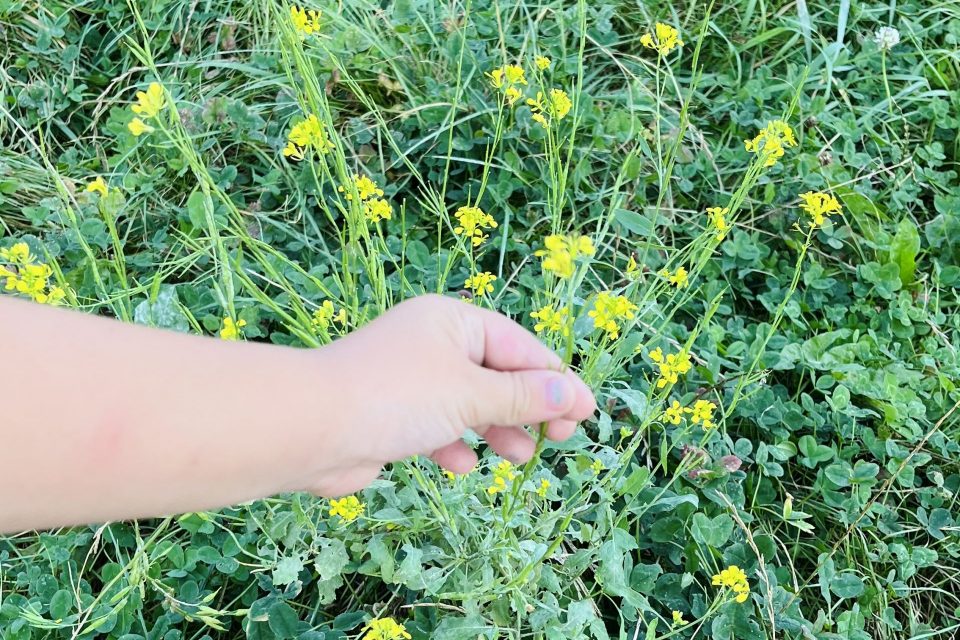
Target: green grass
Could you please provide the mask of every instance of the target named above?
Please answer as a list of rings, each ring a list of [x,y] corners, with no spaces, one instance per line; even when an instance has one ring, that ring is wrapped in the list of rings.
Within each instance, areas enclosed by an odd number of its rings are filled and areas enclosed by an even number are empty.
[[[29,638],[357,638],[370,618],[392,616],[416,639],[532,638],[945,639],[960,635],[960,420],[960,186],[960,3],[950,0],[885,3],[729,1],[713,3],[406,2],[322,2],[322,35],[300,39],[283,4],[264,2],[0,2],[0,248],[23,240],[51,267],[70,307],[127,321],[216,336],[226,318],[245,320],[244,338],[312,348],[325,344],[405,299],[428,291],[456,296],[468,276],[484,270],[498,277],[493,292],[476,300],[534,327],[529,314],[547,303],[571,306],[572,334],[543,336],[595,387],[602,411],[567,444],[545,446],[500,495],[487,493],[498,458],[484,454],[477,472],[451,481],[426,459],[397,464],[360,496],[366,516],[349,524],[328,515],[328,501],[290,494],[210,513],[0,537],[0,639]],[[597,249],[568,282],[543,273],[537,252],[551,233],[586,234]],[[769,119],[786,118],[800,143],[771,168],[743,149]],[[316,113],[335,145],[298,163],[282,156],[291,126]],[[594,329],[589,313],[603,290],[626,296],[638,308],[615,340]],[[801,192],[830,191],[844,211],[815,233],[796,229]],[[134,93],[161,82],[168,104],[148,136],[128,133]],[[370,225],[358,198],[346,200],[355,171],[373,177],[393,207],[392,219]],[[545,135],[524,100],[555,86],[568,91],[574,108]],[[453,232],[457,207],[478,205],[499,223],[477,249]],[[485,73],[513,62],[524,64],[529,84],[517,106],[505,105]],[[666,354],[689,348],[693,366],[676,384],[659,387],[649,353],[659,346]],[[715,430],[662,418],[672,401],[716,403]],[[661,60],[639,40],[658,20],[678,27],[686,45]],[[741,605],[711,585],[711,576],[730,564],[746,570],[752,595]],[[721,241],[710,227],[705,209],[728,206],[734,227]],[[902,42],[884,55],[871,38],[881,25],[899,28]],[[324,300],[346,311],[347,324],[313,322]],[[676,290],[657,272],[688,268],[691,286]],[[99,175],[120,192],[103,198],[83,191]],[[549,71],[536,73],[535,55],[552,59]],[[670,628],[674,609],[692,624]],[[255,371],[237,383],[256,387]]]

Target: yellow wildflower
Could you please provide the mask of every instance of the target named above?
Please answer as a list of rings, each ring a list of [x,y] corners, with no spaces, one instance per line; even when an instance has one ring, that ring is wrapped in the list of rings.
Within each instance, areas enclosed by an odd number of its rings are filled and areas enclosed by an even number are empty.
[[[314,312],[311,320],[311,324],[314,330],[320,332],[325,331],[329,328],[330,324],[334,321],[342,325],[346,325],[346,309],[342,308],[337,312],[333,304],[330,300],[325,300]]]
[[[375,196],[381,197],[385,194],[372,179],[364,175],[355,174],[352,179],[355,188],[361,200],[365,201]],[[346,192],[345,188],[342,185],[337,187],[340,193],[346,193],[346,200],[352,200],[352,194]]]
[[[729,213],[729,208],[723,207],[710,207],[706,209],[708,216],[709,223],[717,234],[717,239],[723,239],[730,228],[729,224],[726,217]]]
[[[221,339],[229,341],[237,341],[242,335],[242,328],[246,326],[246,321],[242,319],[235,321],[230,317],[228,316],[223,319],[223,326],[221,329],[219,334]]]
[[[488,495],[494,495],[505,491],[508,487],[508,483],[512,483],[516,476],[513,470],[513,465],[509,462],[503,459],[493,470],[494,477],[491,484],[487,489]]]
[[[365,216],[372,222],[376,223],[383,219],[392,219],[392,207],[387,200],[380,198],[376,198],[366,202],[364,209]]]
[[[603,471],[605,467],[603,463],[600,459],[595,459],[591,465],[590,469],[595,475],[599,475]]]
[[[99,193],[102,197],[106,197],[109,191],[107,184],[102,177],[98,177],[89,183],[86,188],[85,191],[89,193]]]
[[[366,506],[354,496],[348,496],[338,500],[334,498],[330,500],[329,516],[338,516],[345,522],[351,522],[363,515]]]
[[[633,435],[634,431],[628,427],[624,426],[619,429],[620,438],[623,439],[627,438]]]
[[[555,88],[550,90],[546,98],[542,92],[538,92],[536,99],[528,99],[526,103],[530,106],[533,113],[533,119],[545,128],[549,128],[550,123],[554,120],[561,120],[568,115],[572,107],[572,102],[568,95],[564,90]]]
[[[470,238],[473,246],[479,246],[488,236],[482,232],[486,229],[496,228],[498,224],[492,216],[482,211],[479,207],[471,206],[464,206],[457,209],[455,216],[459,224],[454,229],[454,233],[460,235],[464,235]]]
[[[672,26],[658,22],[655,25],[654,33],[645,33],[641,38],[641,44],[645,47],[656,51],[661,56],[666,56],[675,48],[682,47],[684,43],[679,38],[679,31]]]
[[[674,400],[669,408],[667,408],[664,413],[664,420],[669,423],[677,426],[682,420],[684,412],[684,409],[678,401]]]
[[[504,93],[506,100],[509,105],[515,104],[522,96],[522,92],[519,88],[515,86],[507,87]]]
[[[683,614],[680,611],[674,610],[672,612],[672,627],[679,627],[688,624],[686,620],[683,618]]]
[[[368,622],[364,629],[364,634],[360,640],[410,640],[411,636],[402,624],[397,623],[392,617],[374,619]]]
[[[290,5],[290,15],[291,21],[294,27],[302,37],[319,33],[321,28],[320,21],[321,13],[315,10],[306,10],[295,5]]]
[[[541,72],[549,68],[551,64],[551,60],[547,57],[543,56],[536,56],[535,61],[537,67]]]
[[[30,251],[29,245],[25,242],[18,242],[8,249],[0,248],[0,259],[9,263],[16,264],[26,264],[35,260]]]
[[[487,75],[490,79],[492,87],[503,92],[508,103],[512,105],[523,95],[519,85],[527,85],[523,68],[518,65],[505,65],[492,71]]]
[[[692,413],[691,420],[694,424],[702,424],[703,429],[709,429],[717,426],[712,420],[712,412],[716,409],[716,405],[712,402],[703,400],[697,400],[692,409],[686,409],[686,413]]]
[[[662,388],[668,384],[675,384],[679,381],[679,376],[687,373],[691,367],[690,357],[688,353],[684,351],[664,356],[662,350],[658,347],[649,354],[650,358],[657,366],[660,373],[660,377],[657,382],[657,388]]]
[[[732,565],[712,577],[712,585],[730,589],[736,594],[735,597],[736,602],[741,603],[745,602],[748,598],[750,587],[745,573],[737,565]]]
[[[792,128],[782,120],[772,120],[751,140],[745,140],[745,147],[748,152],[757,154],[763,158],[764,166],[771,167],[785,154],[785,147],[796,147],[797,143]]]
[[[540,486],[536,490],[536,494],[542,498],[546,498],[546,495],[551,485],[550,481],[546,479],[541,479]]]
[[[494,288],[492,283],[498,278],[489,272],[480,272],[467,278],[464,284],[464,287],[471,290],[477,295],[483,295],[493,292]]]
[[[842,211],[841,205],[834,196],[821,192],[808,192],[800,195],[802,201],[800,208],[812,218],[808,223],[811,228],[815,229],[822,226],[829,216]]]
[[[607,336],[612,339],[619,337],[619,333],[623,323],[634,318],[637,307],[624,296],[620,295],[615,296],[607,292],[600,292],[594,302],[594,307],[588,314],[594,321],[594,327],[607,332]]]
[[[31,255],[29,246],[24,242],[19,242],[7,249],[0,249],[0,261],[7,263],[11,268],[4,266],[0,263],[0,278],[5,279],[5,289],[27,296],[36,303],[55,305],[64,299],[66,292],[58,286],[49,283],[54,270],[48,265],[37,261],[35,256]]]
[[[635,257],[631,255],[626,266],[625,272],[627,277],[632,280],[638,278],[640,270],[637,263]]]
[[[594,255],[595,249],[590,238],[585,236],[550,235],[544,241],[544,249],[536,251],[535,255],[543,258],[542,267],[544,271],[552,273],[562,278],[571,278],[574,274],[576,261],[581,257],[589,257]]]
[[[671,272],[665,269],[660,271],[659,275],[667,279],[672,284],[679,288],[684,288],[689,284],[688,273],[686,269],[681,266],[675,272]]]
[[[569,314],[569,309],[566,307],[560,307],[555,310],[551,305],[546,305],[539,310],[535,311],[529,315],[538,321],[534,326],[534,330],[538,333],[559,333],[565,337],[569,335],[570,331],[567,321]]]
[[[154,131],[153,127],[146,124],[140,117],[135,117],[128,123],[127,128],[134,136],[138,137],[146,133],[150,133]]]
[[[158,83],[154,82],[149,85],[146,92],[137,92],[136,97],[138,101],[137,104],[132,105],[131,110],[138,115],[148,119],[156,117],[166,104],[165,94],[162,86]]]
[[[283,155],[298,160],[303,160],[307,149],[312,148],[323,154],[328,153],[334,146],[327,135],[324,125],[315,114],[310,114],[307,118],[293,126],[288,134],[288,142],[283,151]]]

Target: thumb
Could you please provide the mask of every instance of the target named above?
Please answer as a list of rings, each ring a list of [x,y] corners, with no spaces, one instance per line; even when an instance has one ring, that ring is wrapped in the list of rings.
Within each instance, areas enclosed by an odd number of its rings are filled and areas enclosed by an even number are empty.
[[[571,376],[557,371],[543,370],[499,371],[478,367],[477,374],[479,379],[467,399],[470,427],[480,427],[492,425],[507,426],[517,426],[537,423],[567,416],[577,403],[577,390]]]

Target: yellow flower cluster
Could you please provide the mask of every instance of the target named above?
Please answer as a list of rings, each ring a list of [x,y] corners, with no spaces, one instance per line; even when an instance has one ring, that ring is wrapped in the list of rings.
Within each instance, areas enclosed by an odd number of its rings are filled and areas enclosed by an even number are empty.
[[[682,612],[673,609],[672,614],[672,627],[678,627],[683,626],[687,624],[687,621],[683,617]]]
[[[534,329],[537,333],[558,333],[565,337],[569,335],[570,331],[567,321],[569,314],[569,309],[566,307],[560,307],[556,309],[550,305],[546,305],[537,311],[531,312],[530,316],[537,320]]]
[[[351,522],[362,516],[365,510],[365,505],[354,496],[348,496],[338,500],[334,499],[330,499],[329,516],[339,516],[344,522]]]
[[[513,465],[509,462],[505,460],[499,463],[493,470],[494,477],[491,484],[487,489],[488,495],[494,495],[505,491],[508,487],[508,483],[512,483],[516,476],[513,470]]]
[[[535,56],[535,64],[540,71],[544,71],[549,68],[551,64],[551,60],[547,57],[543,56]]]
[[[101,195],[101,197],[106,197],[109,192],[108,186],[104,179],[98,176],[95,180],[91,181],[86,187],[85,192],[90,193],[97,193]]]
[[[712,402],[704,400],[697,400],[692,407],[682,407],[678,401],[674,400],[670,406],[665,409],[662,418],[666,422],[677,426],[682,421],[684,414],[691,414],[691,420],[693,424],[701,424],[704,429],[710,429],[716,426],[713,420],[713,412],[717,406]]]
[[[388,617],[370,620],[365,627],[361,640],[410,640],[411,636],[402,624],[396,622],[393,618]]]
[[[625,269],[625,273],[628,279],[633,280],[638,277],[640,272],[638,264],[634,256],[632,255],[628,258],[628,262]]]
[[[315,114],[310,114],[307,118],[294,125],[288,134],[288,141],[286,146],[283,150],[283,156],[298,160],[303,160],[308,149],[312,148],[322,154],[328,153],[334,146],[328,136],[323,124]]]
[[[518,101],[522,96],[521,85],[527,85],[524,70],[520,65],[505,65],[487,74],[490,79],[492,87],[500,91],[502,91],[508,104],[512,105]]]
[[[595,459],[591,464],[590,468],[594,475],[599,475],[605,468],[603,462],[599,459]]]
[[[342,308],[337,312],[333,304],[330,300],[325,300],[313,313],[311,320],[311,325],[315,331],[322,332],[327,330],[333,320],[342,326],[346,325],[347,320],[346,309]]]
[[[594,255],[595,249],[591,239],[585,236],[552,235],[545,238],[544,249],[536,251],[535,255],[543,258],[542,265],[543,270],[554,274],[562,278],[571,278],[575,271],[575,262],[582,257],[589,257]]]
[[[657,388],[662,388],[668,384],[675,384],[679,381],[679,376],[687,373],[691,367],[690,357],[688,353],[684,351],[664,356],[662,350],[658,347],[649,354],[651,359],[657,366],[660,373],[660,377],[657,382]]]
[[[660,271],[659,275],[667,279],[672,284],[679,288],[684,288],[689,284],[688,271],[682,266],[675,271],[671,272],[665,269]]]
[[[762,158],[765,167],[772,167],[785,154],[785,147],[796,147],[797,143],[792,128],[785,122],[781,120],[773,120],[768,123],[753,140],[745,140],[745,147],[748,152],[757,154]]]
[[[656,51],[661,56],[665,56],[672,52],[674,48],[682,47],[684,43],[680,40],[678,30],[672,26],[658,22],[655,25],[654,33],[649,32],[641,36],[641,44],[645,47]]]
[[[146,92],[141,91],[136,93],[137,103],[131,106],[131,110],[140,117],[134,117],[128,124],[128,129],[135,137],[155,130],[149,125],[144,121],[156,118],[166,105],[166,97],[163,87],[158,83],[154,82],[149,85]]]
[[[712,577],[712,585],[724,588],[729,588],[736,594],[735,598],[736,602],[741,603],[745,602],[749,595],[750,587],[745,573],[737,565],[732,565]]]
[[[677,426],[682,420],[685,410],[678,401],[674,400],[671,405],[671,406],[665,409],[663,416],[664,420],[669,423]]]
[[[799,207],[811,217],[811,219],[808,224],[813,230],[823,225],[830,215],[842,212],[841,206],[837,199],[832,195],[820,192],[809,192],[799,195],[803,202]]]
[[[246,321],[242,319],[236,321],[232,318],[228,316],[223,319],[223,325],[219,333],[220,338],[227,341],[237,341],[242,335],[242,328],[246,326]]]
[[[730,229],[726,216],[729,215],[729,208],[723,207],[710,207],[706,209],[710,226],[716,231],[716,236],[718,240],[722,240]]]
[[[537,93],[536,99],[528,99],[527,103],[533,112],[532,119],[537,122],[545,129],[549,128],[550,124],[555,120],[559,121],[566,117],[572,108],[572,102],[569,96],[564,90],[555,88],[550,90],[546,98],[542,92]]]
[[[600,292],[595,300],[593,309],[587,315],[593,319],[595,328],[605,331],[610,339],[618,339],[620,330],[625,322],[634,318],[638,307],[632,303],[625,296],[619,295],[614,296],[608,292]]]
[[[385,194],[372,179],[367,176],[358,174],[354,174],[352,180],[356,191],[362,201],[365,201],[374,197],[381,197]],[[350,202],[353,198],[352,193],[348,193],[342,185],[338,187],[338,192],[345,193],[345,197]]]
[[[56,305],[64,299],[66,292],[59,286],[51,286],[49,280],[53,272],[52,268],[48,265],[38,261],[30,252],[29,246],[24,242],[18,242],[8,249],[0,249],[0,278],[5,278],[5,289],[25,295],[34,301],[43,304]]]
[[[465,280],[464,287],[471,290],[477,295],[481,296],[494,291],[493,283],[497,280],[496,276],[489,272],[480,272],[469,277]]]
[[[384,192],[372,179],[364,175],[355,174],[352,179],[356,192],[363,204],[364,215],[370,221],[374,223],[384,219],[391,219],[393,210],[388,200],[383,198]],[[348,192],[342,185],[337,188],[340,193],[344,193],[347,201],[353,201],[353,194]]]
[[[536,494],[541,498],[546,498],[547,493],[551,485],[550,481],[546,479],[541,479],[540,486],[536,490]]]
[[[321,29],[320,21],[321,13],[315,10],[306,10],[295,5],[290,5],[290,16],[292,24],[299,34],[304,37],[319,33]]]
[[[496,228],[498,224],[492,216],[482,211],[479,207],[471,206],[464,206],[457,209],[455,216],[459,224],[454,228],[454,232],[459,235],[464,235],[470,238],[473,246],[478,246],[489,237],[483,230]]]

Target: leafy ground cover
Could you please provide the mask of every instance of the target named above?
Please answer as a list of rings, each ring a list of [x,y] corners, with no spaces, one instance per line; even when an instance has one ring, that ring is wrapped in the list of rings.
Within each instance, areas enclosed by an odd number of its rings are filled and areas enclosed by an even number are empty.
[[[517,468],[487,453],[474,473],[453,479],[425,459],[397,465],[363,493],[334,502],[303,495],[281,496],[225,510],[0,538],[0,637],[190,639],[485,638],[950,638],[960,635],[960,443],[960,315],[960,190],[957,179],[960,120],[960,5],[949,0],[886,3],[660,2],[322,2],[308,6],[232,0],[80,3],[0,1],[0,273],[9,294],[172,330],[309,347],[324,345],[409,297],[432,291],[503,311],[540,333],[596,389],[602,410],[567,444],[543,443],[533,463]],[[254,372],[236,384],[257,386]]]

